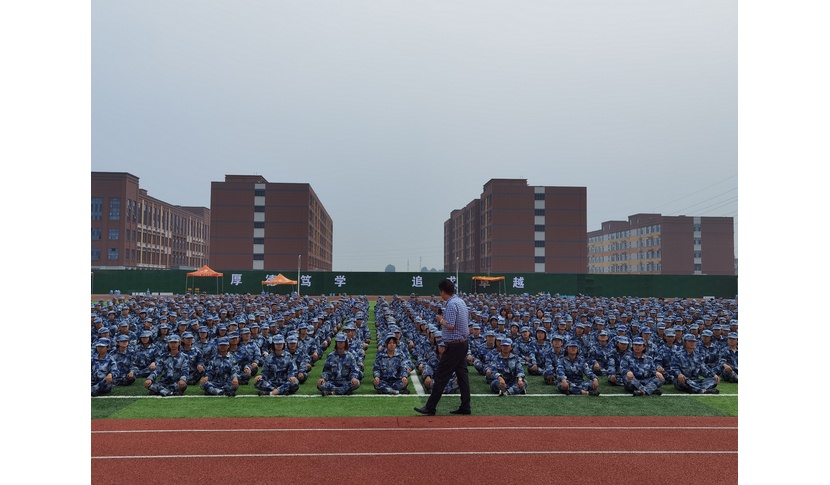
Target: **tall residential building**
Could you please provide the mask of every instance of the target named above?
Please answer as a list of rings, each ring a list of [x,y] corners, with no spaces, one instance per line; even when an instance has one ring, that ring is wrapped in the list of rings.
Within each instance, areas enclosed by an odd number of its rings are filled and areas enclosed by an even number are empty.
[[[196,269],[208,263],[210,226],[210,209],[202,207],[176,206],[148,196],[147,190],[139,187],[139,178],[127,172],[91,172],[91,269]]]
[[[601,230],[588,232],[589,273],[658,274],[691,275],[695,274],[718,275],[736,275],[734,248],[734,219],[730,217],[663,216],[659,214],[637,214],[629,216],[628,221],[603,221]]]
[[[444,271],[481,272],[495,274],[501,272],[576,273],[581,274],[587,272],[587,191],[585,187],[563,187],[529,186],[526,179],[492,179],[484,185],[480,198],[472,201],[463,209],[453,211],[444,225]]]
[[[295,183],[270,183],[260,175],[225,175],[224,182],[211,182],[211,222],[210,255],[211,267],[216,270],[262,270],[285,271],[301,269],[308,271],[332,271],[333,223],[325,208],[309,184]]]

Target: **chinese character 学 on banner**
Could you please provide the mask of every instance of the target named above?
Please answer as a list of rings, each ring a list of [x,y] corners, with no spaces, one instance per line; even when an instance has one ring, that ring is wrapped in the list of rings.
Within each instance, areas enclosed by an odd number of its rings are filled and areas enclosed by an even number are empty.
[[[339,287],[341,287],[346,284],[346,277],[343,275],[336,275],[334,279],[334,283]]]

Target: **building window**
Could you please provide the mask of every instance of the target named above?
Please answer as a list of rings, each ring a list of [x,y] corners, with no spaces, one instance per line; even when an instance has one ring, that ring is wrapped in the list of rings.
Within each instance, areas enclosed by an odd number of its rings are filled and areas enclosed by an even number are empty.
[[[545,246],[545,241],[534,241],[535,247],[540,248],[546,247]]]
[[[544,232],[545,230],[545,226],[543,225],[534,225],[534,228],[535,232]]]
[[[535,263],[543,263],[545,262],[545,258],[543,257],[535,257]]]
[[[534,196],[534,200],[545,200],[545,194],[543,193],[535,193]]]
[[[263,222],[254,222],[254,228],[265,228],[265,223]]]
[[[91,220],[96,221],[101,220],[102,216],[102,209],[103,203],[101,197],[92,197],[91,202]]]
[[[264,255],[262,254],[254,254],[253,256],[253,260],[257,261],[261,261],[264,260]]]
[[[108,260],[118,260],[118,249],[116,248],[110,248],[108,251]]]
[[[254,212],[260,212],[264,213],[265,211],[265,206],[255,206],[254,208]]]
[[[101,240],[102,234],[102,230],[99,228],[92,228],[91,231],[91,239],[94,240]]]
[[[115,221],[120,220],[120,198],[115,197],[110,199],[110,203],[109,220],[113,220]]]
[[[537,216],[544,216],[545,214],[545,210],[543,209],[534,209],[534,215]]]
[[[698,272],[702,271],[702,265],[700,264],[695,264],[694,267],[694,271]]]
[[[265,196],[265,190],[263,189],[256,189],[255,192],[255,196]]]
[[[98,248],[92,248],[91,251],[91,259],[94,261],[100,260],[101,256],[101,250]]]
[[[111,240],[118,240],[119,238],[119,229],[117,228],[110,228],[109,230],[108,239]]]
[[[265,238],[254,238],[253,243],[256,244],[264,244]]]

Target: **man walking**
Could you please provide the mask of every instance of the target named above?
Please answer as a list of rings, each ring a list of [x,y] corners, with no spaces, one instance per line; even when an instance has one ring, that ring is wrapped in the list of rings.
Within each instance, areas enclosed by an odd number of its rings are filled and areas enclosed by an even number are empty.
[[[435,415],[436,407],[449,380],[455,371],[458,381],[461,398],[461,403],[458,409],[449,412],[453,414],[471,414],[470,392],[469,379],[467,369],[468,337],[469,333],[468,322],[469,314],[466,304],[456,293],[455,283],[448,279],[443,279],[438,286],[441,297],[446,303],[446,310],[437,312],[436,321],[442,328],[442,336],[446,349],[435,371],[434,382],[428,401],[424,406],[414,408],[416,412],[427,415]]]

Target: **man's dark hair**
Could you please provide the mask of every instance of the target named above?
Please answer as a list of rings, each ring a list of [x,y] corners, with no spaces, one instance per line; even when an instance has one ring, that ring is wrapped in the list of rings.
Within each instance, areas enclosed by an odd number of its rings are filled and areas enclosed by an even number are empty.
[[[438,283],[438,289],[450,295],[454,295],[456,291],[455,284],[449,279],[444,279]]]

